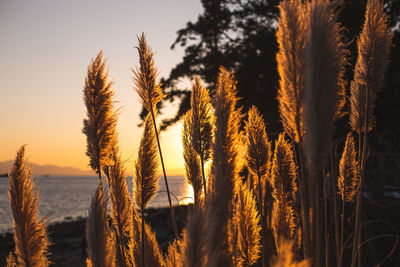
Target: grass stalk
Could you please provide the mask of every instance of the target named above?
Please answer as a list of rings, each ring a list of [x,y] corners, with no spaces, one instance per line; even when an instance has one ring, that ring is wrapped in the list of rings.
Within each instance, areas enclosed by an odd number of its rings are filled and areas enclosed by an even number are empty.
[[[169,205],[171,217],[171,220],[175,237],[177,238],[179,237],[174,208],[172,205],[170,193],[168,183],[167,177],[165,169],[163,157],[159,139],[158,131],[157,129],[156,122],[153,109],[151,109],[151,115],[153,123],[155,133],[157,142],[160,159],[163,172],[164,182],[165,182]]]
[[[339,264],[339,262],[341,247],[339,224],[338,220],[337,199],[337,187],[336,183],[337,171],[337,167],[335,162],[335,158],[334,147],[330,141],[330,153],[331,175],[331,184],[332,194],[333,212],[335,240],[336,244],[335,248],[336,254],[337,264]]]

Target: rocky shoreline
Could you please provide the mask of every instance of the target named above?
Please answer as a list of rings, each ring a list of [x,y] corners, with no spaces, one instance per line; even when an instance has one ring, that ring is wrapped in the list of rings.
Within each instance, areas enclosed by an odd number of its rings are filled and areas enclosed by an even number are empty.
[[[53,264],[50,266],[85,266],[85,260],[87,256],[86,250],[85,227],[86,218],[80,218],[75,220],[69,220],[62,222],[51,224],[47,227],[50,240],[52,244],[50,248],[50,257]],[[158,208],[160,209],[148,208],[145,213],[145,218],[155,232],[161,249],[166,252],[169,243],[174,237],[170,217],[169,208]],[[13,233],[6,233],[4,234],[0,234],[0,266],[5,266],[5,260],[10,251],[14,250]],[[186,215],[191,206],[190,205],[175,206],[175,211],[177,218],[179,228],[182,229],[186,222]]]

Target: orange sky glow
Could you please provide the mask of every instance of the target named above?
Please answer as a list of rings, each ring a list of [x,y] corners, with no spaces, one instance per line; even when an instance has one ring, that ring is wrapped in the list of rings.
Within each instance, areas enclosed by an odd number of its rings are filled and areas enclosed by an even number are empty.
[[[0,162],[13,159],[20,145],[27,144],[27,153],[31,162],[38,164],[50,164],[75,167],[88,170],[88,159],[86,155],[86,138],[82,133],[82,122],[85,116],[85,109],[82,98],[84,81],[87,67],[92,59],[102,49],[108,61],[110,76],[114,82],[116,107],[121,109],[118,124],[119,139],[123,158],[128,174],[132,174],[142,131],[137,127],[141,106],[133,86],[131,69],[139,63],[135,47],[137,43],[136,37],[143,32],[147,35],[148,42],[153,49],[161,77],[166,77],[173,66],[179,62],[183,55],[183,50],[179,48],[171,51],[170,47],[176,37],[176,31],[181,28],[190,20],[194,20],[201,11],[200,1],[191,0],[107,1],[52,1],[48,0],[26,1],[1,1],[0,6],[0,34],[2,38],[0,45],[0,113]],[[181,122],[161,134],[161,142],[168,174],[179,175],[184,173],[181,140]],[[163,116],[172,116],[177,108],[168,103]]]

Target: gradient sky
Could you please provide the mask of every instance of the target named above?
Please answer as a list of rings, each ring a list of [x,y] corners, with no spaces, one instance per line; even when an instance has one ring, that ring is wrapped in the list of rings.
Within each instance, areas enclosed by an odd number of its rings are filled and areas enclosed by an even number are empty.
[[[160,76],[167,76],[172,67],[181,60],[184,51],[178,47],[173,50],[169,49],[176,37],[176,31],[181,28],[190,20],[194,21],[202,10],[200,0],[93,1],[83,0],[27,0],[21,1],[1,0],[0,8],[0,161],[13,159],[19,146],[27,144],[27,152],[30,161],[39,164],[52,164],[88,169],[88,159],[85,155],[86,147],[86,138],[81,132],[85,109],[82,99],[84,80],[89,62],[102,49],[108,62],[116,93],[117,107],[122,107],[118,128],[123,159],[127,162],[128,173],[132,173],[142,129],[137,127],[138,117],[141,107],[133,86],[131,69],[137,65],[136,37],[144,31],[155,54],[156,63],[160,71]],[[162,134],[162,145],[166,158],[166,166],[172,174],[183,173],[182,148],[180,142],[181,123]],[[174,111],[172,106],[169,111]]]

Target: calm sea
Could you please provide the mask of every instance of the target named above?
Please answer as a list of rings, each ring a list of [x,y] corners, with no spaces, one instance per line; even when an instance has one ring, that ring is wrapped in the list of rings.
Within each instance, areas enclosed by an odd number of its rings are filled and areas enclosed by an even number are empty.
[[[91,198],[94,193],[98,183],[98,178],[94,176],[74,176],[70,177],[62,176],[53,176],[49,177],[43,177],[33,178],[40,193],[39,211],[41,217],[48,216],[48,223],[60,221],[69,220],[80,217],[87,217],[89,207]],[[12,215],[9,203],[8,194],[8,178],[0,178],[0,233],[9,232],[12,230]],[[180,176],[169,176],[168,183],[170,190],[174,195],[172,198],[173,204],[191,202],[192,192],[192,187],[186,184],[184,177]],[[158,208],[159,207],[168,207],[168,199],[165,189],[164,180],[161,176],[159,183],[159,191],[150,203],[148,207]],[[127,180],[130,192],[132,192],[132,181],[130,177]]]

